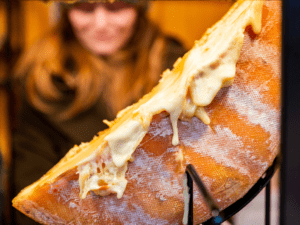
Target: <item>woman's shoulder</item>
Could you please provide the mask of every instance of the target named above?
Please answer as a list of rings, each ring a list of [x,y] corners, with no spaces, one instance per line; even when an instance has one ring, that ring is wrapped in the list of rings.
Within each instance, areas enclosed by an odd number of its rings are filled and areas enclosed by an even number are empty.
[[[167,43],[171,46],[169,47],[183,49],[185,50],[183,43],[181,40],[173,36],[167,35],[166,37]]]
[[[166,36],[166,45],[165,56],[164,56],[166,60],[166,68],[170,68],[170,70],[173,66],[173,65],[178,58],[183,56],[187,51],[183,44],[178,38],[171,36]]]
[[[186,53],[187,49],[184,46],[183,42],[177,38],[176,38],[172,36],[166,36],[166,40],[167,52],[169,52],[169,54],[175,54],[179,56],[179,57]]]

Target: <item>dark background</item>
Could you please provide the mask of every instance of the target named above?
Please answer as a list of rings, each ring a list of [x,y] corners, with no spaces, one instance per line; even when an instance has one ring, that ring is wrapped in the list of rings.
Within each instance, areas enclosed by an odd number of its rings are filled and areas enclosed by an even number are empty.
[[[300,0],[283,0],[283,77],[282,116],[282,144],[283,160],[281,170],[282,183],[281,194],[281,216],[280,223],[281,225],[285,224],[287,225],[300,224]]]

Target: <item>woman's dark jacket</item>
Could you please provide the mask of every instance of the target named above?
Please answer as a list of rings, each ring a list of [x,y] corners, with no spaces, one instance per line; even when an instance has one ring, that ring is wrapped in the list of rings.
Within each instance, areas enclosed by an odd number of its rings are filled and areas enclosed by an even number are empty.
[[[82,142],[89,142],[98,132],[108,127],[102,122],[104,119],[113,120],[115,115],[110,115],[100,99],[92,108],[69,120],[62,122],[52,121],[42,113],[36,110],[24,99],[22,107],[17,116],[17,127],[13,135],[13,161],[12,190],[12,197],[16,196],[22,189],[36,181],[55,165],[76,143],[78,145]],[[183,47],[176,39],[169,38],[167,42],[166,51],[166,56],[165,65],[163,65],[162,72],[167,68],[172,69],[174,62],[186,52]],[[12,220],[14,224],[37,224],[32,220],[13,208]]]

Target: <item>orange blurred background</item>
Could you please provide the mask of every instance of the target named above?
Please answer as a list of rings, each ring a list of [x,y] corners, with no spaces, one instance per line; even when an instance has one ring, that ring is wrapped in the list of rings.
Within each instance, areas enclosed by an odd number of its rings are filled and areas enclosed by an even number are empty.
[[[227,1],[154,1],[150,3],[149,14],[150,18],[156,22],[164,31],[181,39],[187,48],[191,47],[195,40],[200,38],[207,28],[211,26],[223,16],[229,9],[232,3]],[[24,40],[25,48],[28,48],[31,44],[42,36],[56,21],[55,14],[55,4],[51,3],[44,3],[40,1],[20,1],[23,19],[23,28],[25,33]],[[0,37],[5,33],[5,9],[0,4]]]
[[[228,1],[151,1],[148,12],[150,18],[162,28],[166,33],[174,36],[181,40],[187,49],[191,48],[195,40],[199,39],[207,29],[220,19],[228,10],[232,3]],[[33,1],[12,1],[17,3],[18,12],[13,7],[11,12],[14,17],[12,22],[13,30],[11,37],[11,45],[17,56],[22,51],[26,50],[36,41],[40,38],[54,25],[58,18],[58,4],[50,1],[47,3],[31,0]],[[11,129],[9,121],[11,119],[9,110],[10,100],[9,89],[2,85],[10,73],[10,67],[4,57],[0,63],[0,152],[3,159],[4,172],[3,184],[4,188],[4,192],[9,192],[8,179],[9,168],[11,160]],[[7,32],[7,22],[6,18],[9,13],[6,10],[5,1],[0,1],[0,51]],[[10,205],[7,199],[5,204]]]

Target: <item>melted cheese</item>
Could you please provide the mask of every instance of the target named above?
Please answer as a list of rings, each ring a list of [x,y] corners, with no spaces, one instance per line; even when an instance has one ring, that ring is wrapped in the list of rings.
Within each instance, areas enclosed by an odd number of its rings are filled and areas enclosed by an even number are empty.
[[[205,111],[204,107],[210,104],[218,92],[222,87],[231,85],[235,76],[236,68],[236,63],[239,57],[243,42],[245,26],[251,25],[255,33],[260,32],[261,27],[262,1],[239,1],[233,5],[231,9],[219,22],[206,32],[204,36],[200,41],[196,41],[194,47],[186,54],[181,58],[177,60],[172,71],[166,70],[163,74],[162,78],[157,86],[153,89],[151,93],[145,96],[137,103],[123,110],[117,115],[117,119],[112,122],[106,122],[110,127],[109,131],[104,138],[102,147],[83,160],[77,163],[78,168],[81,198],[85,198],[88,192],[92,190],[100,195],[105,195],[111,193],[117,193],[117,197],[120,198],[125,190],[127,182],[125,178],[125,173],[127,169],[127,163],[131,158],[132,154],[140,143],[147,132],[153,115],[166,111],[170,114],[173,131],[172,145],[176,145],[179,143],[177,123],[179,118],[187,119],[196,116],[206,124],[210,124],[210,119]],[[104,169],[102,166],[103,162],[105,165]]]
[[[103,139],[108,142],[109,148],[110,146],[113,161],[116,166],[119,167],[123,166],[128,160],[130,160],[132,154],[147,132],[147,130],[143,128],[142,124],[139,122],[135,120],[129,120],[123,126],[119,128],[117,132],[113,132],[108,135]]]
[[[127,184],[127,180],[125,178],[125,173],[127,170],[127,160],[121,167],[117,167],[113,162],[110,151],[109,152],[109,147],[106,147],[104,151],[102,152],[101,157],[95,157],[95,159],[88,162],[79,166],[78,167],[79,178],[80,192],[80,197],[85,198],[89,191],[94,191],[97,195],[103,196],[107,195],[111,193],[117,193],[117,197],[121,198],[125,189]]]

